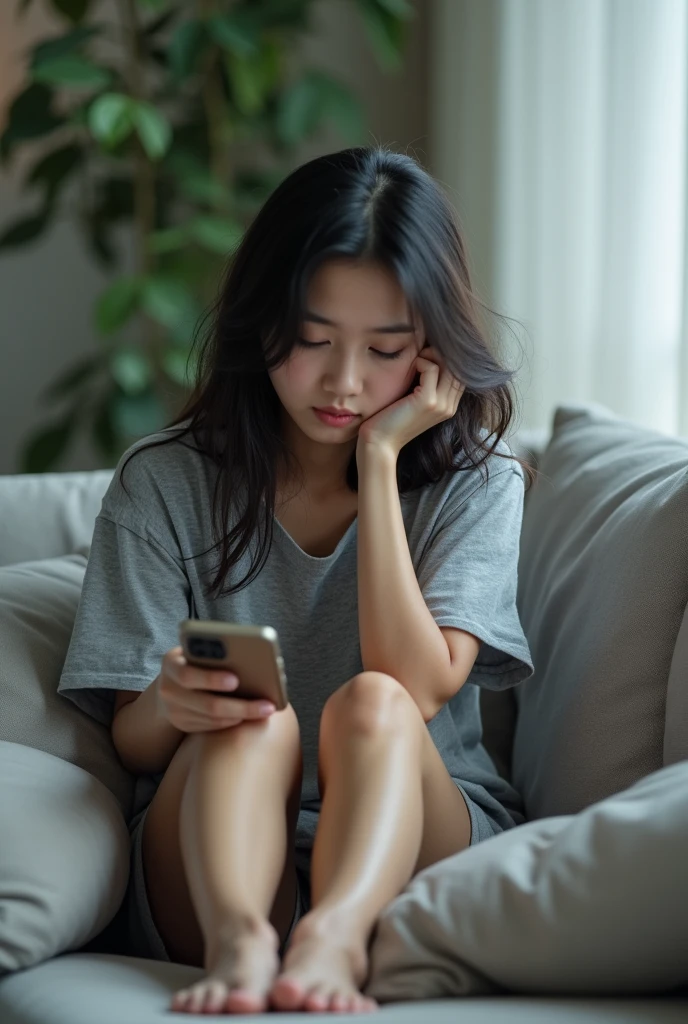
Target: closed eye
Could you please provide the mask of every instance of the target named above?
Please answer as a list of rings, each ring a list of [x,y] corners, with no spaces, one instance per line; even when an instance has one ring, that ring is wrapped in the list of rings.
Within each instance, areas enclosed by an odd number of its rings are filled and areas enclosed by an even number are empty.
[[[397,359],[402,353],[404,349],[389,353],[380,351],[375,349],[370,350],[383,359]],[[297,340],[298,344],[305,348],[314,348],[329,343],[325,341],[318,343],[310,342],[303,338],[299,337]]]

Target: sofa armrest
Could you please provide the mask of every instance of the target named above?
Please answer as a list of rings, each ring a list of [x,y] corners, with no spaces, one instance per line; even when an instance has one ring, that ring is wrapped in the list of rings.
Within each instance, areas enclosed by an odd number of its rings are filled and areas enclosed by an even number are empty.
[[[114,473],[113,469],[65,473],[19,474],[0,476],[0,566],[68,554],[90,545],[95,519],[100,510],[103,496]]]

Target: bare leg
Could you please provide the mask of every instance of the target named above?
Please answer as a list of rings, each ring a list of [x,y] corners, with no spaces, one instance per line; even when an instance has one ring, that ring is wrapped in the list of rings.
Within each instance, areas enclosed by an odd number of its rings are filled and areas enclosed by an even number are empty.
[[[285,928],[292,915],[295,893],[295,878],[285,877],[285,860],[293,875],[293,855],[289,856],[301,785],[301,755],[298,722],[291,706],[263,721],[247,721],[233,728],[187,736],[153,800],[162,795],[156,808],[151,804],[144,832],[144,860],[152,911],[171,954],[195,935],[208,977],[175,995],[171,1009],[189,1012],[261,1012],[267,1007],[267,994],[278,970],[280,935],[267,916],[276,909]]]
[[[323,713],[320,744],[324,793],[311,866],[312,910],[297,924],[280,973],[270,992],[271,1005],[282,1010],[351,1011],[376,1009],[376,1003],[359,993],[367,972],[367,945],[379,913],[406,885],[415,871],[470,844],[470,818],[462,795],[449,776],[414,702],[395,680],[380,673],[367,672],[357,676],[333,695]]]

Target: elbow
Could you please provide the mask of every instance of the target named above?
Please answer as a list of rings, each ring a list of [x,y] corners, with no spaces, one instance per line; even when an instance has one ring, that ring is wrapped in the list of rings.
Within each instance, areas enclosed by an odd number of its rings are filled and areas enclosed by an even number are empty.
[[[420,705],[420,709],[424,720],[427,723],[433,719],[439,712],[459,691],[463,687],[467,677],[458,680],[454,678],[451,682],[441,687],[435,692],[431,694],[426,694]]]

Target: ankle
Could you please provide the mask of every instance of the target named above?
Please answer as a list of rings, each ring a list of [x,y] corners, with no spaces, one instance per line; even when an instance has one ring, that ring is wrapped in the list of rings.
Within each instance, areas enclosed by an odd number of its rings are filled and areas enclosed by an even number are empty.
[[[234,946],[243,939],[250,938],[255,938],[273,946],[276,952],[279,948],[280,939],[277,931],[268,920],[251,911],[241,910],[223,914],[214,924],[206,940],[206,959],[216,957],[220,951]]]
[[[352,948],[365,947],[366,939],[366,929],[355,909],[339,905],[330,907],[319,905],[314,907],[302,918],[297,923],[294,930],[294,937],[313,938],[325,941],[331,941],[334,937],[338,945],[345,945]]]

